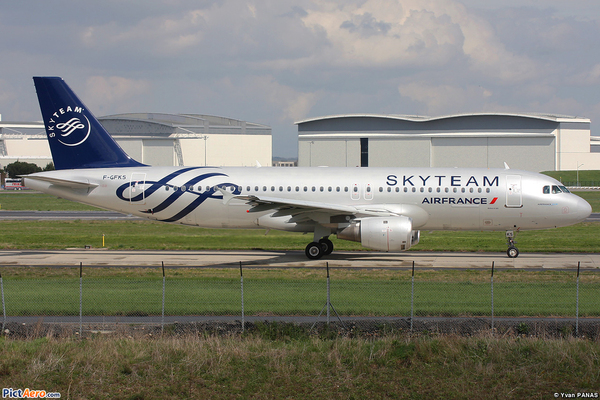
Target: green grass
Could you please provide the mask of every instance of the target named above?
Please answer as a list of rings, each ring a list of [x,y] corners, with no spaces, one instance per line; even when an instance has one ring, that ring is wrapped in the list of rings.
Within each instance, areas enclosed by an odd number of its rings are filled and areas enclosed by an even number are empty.
[[[600,171],[596,170],[579,170],[579,181],[581,186],[600,186]],[[544,174],[552,177],[568,185],[576,185],[577,181],[577,171],[575,170],[573,171],[551,171],[541,172]]]
[[[146,221],[0,221],[0,249],[51,249],[82,248],[87,245],[94,247],[102,247],[102,235],[105,235],[105,247],[116,250],[197,250],[218,249],[225,250],[248,249],[281,250],[302,250],[313,236],[281,231],[271,231],[266,237],[264,230],[207,229]],[[569,227],[536,231],[525,231],[518,234],[516,240],[520,252],[600,252],[598,237],[600,222],[585,222]],[[492,252],[506,252],[505,232],[449,231],[421,231],[421,242],[410,250],[417,251],[443,251],[454,250],[469,252],[481,251]],[[331,236],[336,250],[367,251],[359,243],[339,240]]]
[[[0,209],[5,210],[10,210],[21,211],[26,210],[49,211],[83,211],[100,210],[99,208],[67,200],[50,195],[35,192],[23,191],[0,191]]]
[[[83,314],[88,315],[161,315],[162,277],[160,268],[85,268],[83,283]],[[305,269],[246,269],[244,276],[245,315],[317,315],[324,305],[326,298],[325,271]],[[494,292],[495,298],[495,316],[575,316],[575,275],[573,271],[525,272],[527,271],[496,271]],[[9,316],[34,315],[79,315],[79,287],[78,268],[47,268],[5,267],[2,271],[6,301],[6,311]],[[411,271],[400,270],[364,271],[333,269],[331,284],[332,302],[340,315],[383,316],[410,316]],[[241,297],[239,272],[234,269],[167,269],[165,308],[166,315],[241,315]],[[415,278],[415,316],[486,316],[491,314],[490,295],[490,271],[450,270],[446,271],[417,271]],[[600,271],[586,271],[581,275],[579,316],[599,316],[600,312],[596,301],[600,288]]]
[[[122,399],[162,399],[166,398],[205,399],[255,398],[268,399],[295,398],[328,399],[399,398],[429,399],[448,398],[480,399],[487,398],[554,398],[554,393],[597,392],[600,386],[599,361],[600,346],[597,342],[581,340],[554,340],[517,337],[494,338],[483,336],[474,337],[389,335],[383,338],[341,338],[331,339],[308,336],[296,339],[271,339],[257,332],[244,337],[231,336],[133,337],[122,335],[114,337],[99,336],[84,340],[70,339],[56,339],[16,340],[0,337],[0,378],[5,387],[41,389],[61,393],[61,398]]]

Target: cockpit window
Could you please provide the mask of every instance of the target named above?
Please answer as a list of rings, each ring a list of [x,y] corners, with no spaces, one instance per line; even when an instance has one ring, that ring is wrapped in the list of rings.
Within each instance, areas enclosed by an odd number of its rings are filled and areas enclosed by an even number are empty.
[[[551,185],[547,185],[543,187],[543,192],[544,194],[548,194],[552,193],[553,194],[566,193],[570,193],[568,189],[564,186],[559,186],[555,185],[549,186]]]

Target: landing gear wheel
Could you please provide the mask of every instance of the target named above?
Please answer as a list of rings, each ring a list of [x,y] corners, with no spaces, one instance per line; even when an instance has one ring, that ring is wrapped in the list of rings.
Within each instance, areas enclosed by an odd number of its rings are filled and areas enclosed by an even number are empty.
[[[519,253],[519,251],[516,247],[512,246],[507,249],[507,254],[509,258],[514,258],[518,257]]]
[[[323,255],[328,255],[332,253],[334,247],[332,241],[326,238],[323,238],[319,240],[320,245],[321,244],[323,251]]]
[[[322,244],[320,243],[315,242],[311,242],[306,246],[305,251],[307,258],[314,260],[321,258],[324,254],[324,252]]]

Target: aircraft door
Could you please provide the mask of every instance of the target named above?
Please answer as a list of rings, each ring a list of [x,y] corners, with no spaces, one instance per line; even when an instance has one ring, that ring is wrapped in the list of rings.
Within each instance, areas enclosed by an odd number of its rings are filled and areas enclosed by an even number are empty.
[[[522,207],[521,175],[506,175],[506,207],[513,208],[518,208]]]
[[[145,183],[146,173],[132,173],[131,177],[130,186],[130,204],[135,197],[136,199],[135,204],[141,205],[145,205],[145,191],[146,187]],[[137,197],[141,195],[141,198]]]

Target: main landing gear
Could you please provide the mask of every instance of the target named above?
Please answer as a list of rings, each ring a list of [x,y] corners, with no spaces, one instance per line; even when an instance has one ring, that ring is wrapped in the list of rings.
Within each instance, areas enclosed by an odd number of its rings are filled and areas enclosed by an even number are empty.
[[[321,258],[322,256],[331,254],[333,250],[333,243],[329,240],[327,236],[322,238],[317,242],[312,242],[307,245],[305,251],[307,258],[314,260]]]
[[[506,231],[507,245],[509,246],[507,250],[507,256],[510,258],[514,258],[518,257],[519,253],[519,251],[515,245],[515,235],[514,231]]]

